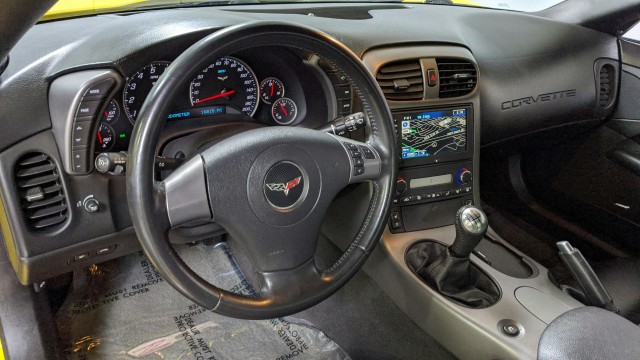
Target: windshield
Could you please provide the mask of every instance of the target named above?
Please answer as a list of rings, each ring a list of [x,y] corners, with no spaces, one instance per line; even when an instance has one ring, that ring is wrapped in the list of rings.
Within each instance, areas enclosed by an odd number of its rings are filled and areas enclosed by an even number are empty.
[[[215,5],[230,4],[254,4],[275,2],[280,3],[288,2],[295,3],[306,2],[339,2],[341,1],[313,0],[286,0],[282,1],[276,0],[60,0],[43,16],[42,21],[81,16],[154,8],[171,7],[181,7]],[[539,11],[553,6],[565,0],[442,0],[374,0],[371,2],[401,2],[410,3],[469,6],[527,12]],[[341,0],[345,2],[368,2],[372,0]]]

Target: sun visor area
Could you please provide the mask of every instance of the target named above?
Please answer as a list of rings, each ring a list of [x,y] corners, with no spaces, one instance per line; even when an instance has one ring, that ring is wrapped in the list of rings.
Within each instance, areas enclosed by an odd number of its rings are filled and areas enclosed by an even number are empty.
[[[242,320],[221,316],[192,303],[172,288],[153,267],[145,255],[141,253],[91,267],[74,273],[73,288],[57,316],[57,322],[63,348],[69,359],[187,359],[202,360],[267,359],[279,360],[290,359],[349,359],[348,355],[332,340],[307,320],[295,318],[286,318],[258,321]],[[233,259],[225,243],[214,245],[201,244],[176,248],[190,268],[217,286],[237,293],[252,294],[253,290]]]

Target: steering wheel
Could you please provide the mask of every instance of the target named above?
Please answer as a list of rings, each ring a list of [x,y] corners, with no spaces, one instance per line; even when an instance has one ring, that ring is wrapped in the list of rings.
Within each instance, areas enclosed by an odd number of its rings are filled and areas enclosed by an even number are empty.
[[[395,136],[389,109],[378,85],[356,55],[336,40],[314,29],[283,22],[255,22],[226,28],[206,37],[189,48],[169,66],[150,92],[139,114],[134,130],[127,172],[128,204],[136,233],[146,254],[168,283],[192,301],[219,314],[244,319],[265,319],[293,314],[319,303],[339,289],[359,270],[377,243],[385,227],[395,182],[396,157]],[[276,126],[250,130],[221,141],[190,159],[163,181],[154,178],[154,164],[158,139],[173,100],[189,79],[215,59],[252,47],[273,45],[285,46],[313,52],[345,73],[360,100],[369,123],[368,140],[364,143],[310,129]],[[185,264],[170,244],[168,233],[171,228],[197,220],[211,220],[224,227],[245,254],[255,271],[260,290],[257,296],[244,296],[220,289],[200,277]],[[357,234],[346,251],[332,267],[321,271],[315,265],[314,256],[322,221],[331,201],[347,184],[371,181],[372,195],[367,213]]]

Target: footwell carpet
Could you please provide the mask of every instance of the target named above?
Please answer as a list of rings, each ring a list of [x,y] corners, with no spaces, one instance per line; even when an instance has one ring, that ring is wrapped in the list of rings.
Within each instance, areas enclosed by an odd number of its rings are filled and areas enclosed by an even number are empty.
[[[218,315],[189,301],[171,287],[152,266],[144,254],[140,253],[88,268],[74,274],[73,289],[57,315],[57,323],[62,344],[69,359],[189,359],[200,360],[267,359],[280,360],[351,359],[340,347],[312,324],[304,319],[296,317],[258,321],[239,320]],[[217,286],[237,293],[252,294],[253,290],[238,268],[225,244],[199,245],[178,248],[181,256],[194,271]]]

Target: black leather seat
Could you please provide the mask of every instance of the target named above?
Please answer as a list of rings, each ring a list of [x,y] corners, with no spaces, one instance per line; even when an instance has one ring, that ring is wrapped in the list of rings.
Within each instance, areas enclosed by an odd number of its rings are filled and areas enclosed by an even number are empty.
[[[626,318],[636,324],[640,324],[640,260],[633,258],[617,258],[615,259],[593,264],[593,268],[604,286],[608,291],[617,307],[620,311],[620,315]]]
[[[538,360],[635,360],[640,359],[640,328],[633,323],[604,309],[593,307],[581,307],[567,312],[552,321],[542,334],[538,348]]]

